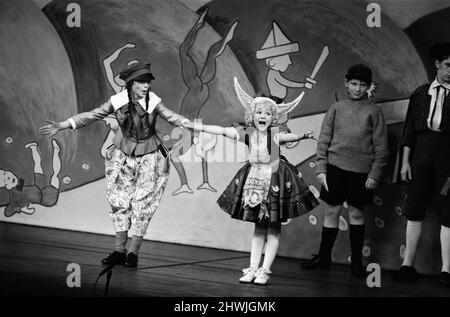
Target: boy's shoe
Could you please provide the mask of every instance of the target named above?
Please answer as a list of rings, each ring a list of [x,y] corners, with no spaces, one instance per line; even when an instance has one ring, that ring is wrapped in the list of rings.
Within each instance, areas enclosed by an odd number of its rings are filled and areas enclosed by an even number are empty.
[[[327,260],[323,258],[319,255],[315,254],[311,260],[306,261],[301,264],[301,267],[306,270],[314,270],[319,268],[324,271],[329,271],[331,267],[331,260]]]
[[[442,271],[442,272],[439,273],[437,277],[438,277],[440,284],[447,287],[450,287],[450,273]]]
[[[269,274],[273,273],[269,270],[262,267],[260,268],[259,268],[255,275],[255,277],[254,284],[261,285],[265,285],[267,284],[269,279],[270,279]]]
[[[102,264],[107,265],[111,265],[124,264],[126,260],[126,252],[124,253],[116,251],[115,251],[111,253],[110,253],[108,257],[102,259],[101,262]]]
[[[364,266],[362,265],[361,261],[357,261],[353,262],[352,260],[350,267],[351,274],[360,277],[365,277],[368,275],[366,270]]]
[[[126,263],[125,261],[124,266],[131,268],[136,268],[138,263],[138,256],[132,252],[131,252],[127,254],[126,259]]]
[[[240,282],[245,283],[250,283],[254,281],[257,270],[257,268],[254,268],[250,267],[242,270],[243,274],[243,275],[239,280]]]
[[[401,282],[412,282],[418,279],[419,275],[415,268],[411,266],[402,265],[399,270],[399,271],[393,273],[392,278],[394,281]]]

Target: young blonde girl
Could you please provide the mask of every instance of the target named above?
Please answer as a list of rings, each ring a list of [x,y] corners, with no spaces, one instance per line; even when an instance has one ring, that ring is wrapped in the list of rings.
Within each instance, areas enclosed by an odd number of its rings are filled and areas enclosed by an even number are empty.
[[[233,218],[245,221],[255,222],[255,226],[251,249],[250,266],[244,270],[239,282],[264,285],[268,282],[272,264],[276,256],[278,250],[281,231],[281,223],[307,213],[319,204],[314,196],[299,176],[296,168],[279,155],[279,145],[288,142],[292,142],[313,137],[310,132],[299,135],[288,133],[287,128],[280,126],[276,126],[277,118],[293,110],[301,100],[304,93],[291,103],[276,104],[272,99],[264,97],[251,97],[242,89],[235,77],[234,82],[238,97],[245,110],[245,119],[247,126],[238,128],[196,124],[190,124],[189,127],[199,131],[221,135],[246,143],[249,148],[249,160],[237,173],[218,200],[219,206]],[[262,266],[260,265],[265,243],[265,254]]]

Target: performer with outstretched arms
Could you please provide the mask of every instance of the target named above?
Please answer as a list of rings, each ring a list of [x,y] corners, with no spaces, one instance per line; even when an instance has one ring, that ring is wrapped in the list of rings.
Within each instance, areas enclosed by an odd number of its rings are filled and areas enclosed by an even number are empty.
[[[116,117],[120,127],[116,133],[111,147],[106,150],[105,169],[107,188],[107,198],[111,207],[110,214],[116,233],[115,251],[101,261],[104,265],[123,264],[128,267],[137,267],[139,249],[150,221],[158,207],[168,180],[169,172],[169,153],[157,136],[155,128],[157,115],[175,125],[180,126],[191,121],[166,108],[161,100],[150,88],[150,83],[155,78],[151,72],[150,63],[146,64],[139,62],[128,66],[120,73],[120,77],[126,84],[126,89],[114,95],[106,102],[99,107],[91,111],[78,114],[62,122],[53,122],[40,128],[40,134],[45,134],[51,137],[60,131],[69,128],[76,129],[84,127],[113,113]],[[126,245],[129,230],[131,231],[132,241],[127,254]]]
[[[249,268],[244,269],[240,282],[264,285],[268,283],[271,266],[277,254],[281,230],[281,223],[289,219],[306,214],[319,204],[307,186],[299,176],[297,168],[289,163],[284,158],[279,156],[279,145],[288,142],[292,142],[313,137],[311,132],[300,134],[286,133],[284,126],[276,127],[277,119],[294,109],[301,100],[304,93],[292,102],[277,104],[270,98],[264,97],[253,98],[243,91],[235,78],[235,88],[239,99],[245,110],[245,120],[248,127],[224,127],[189,123],[188,127],[213,134],[223,135],[229,138],[244,142],[249,148],[249,160],[237,173],[218,200],[219,206],[233,218],[245,221],[255,222],[255,227],[252,242]],[[266,244],[264,260],[260,268],[260,264],[264,244]]]

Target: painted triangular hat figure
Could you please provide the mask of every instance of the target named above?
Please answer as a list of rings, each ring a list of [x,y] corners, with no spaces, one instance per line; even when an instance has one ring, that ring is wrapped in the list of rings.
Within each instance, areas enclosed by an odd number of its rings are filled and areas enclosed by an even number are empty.
[[[283,76],[282,73],[285,72],[292,63],[290,56],[290,54],[300,52],[299,43],[291,41],[276,21],[272,22],[272,27],[264,43],[259,50],[256,51],[256,59],[265,59],[266,64],[269,69],[266,76],[266,81],[269,89],[270,97],[278,103],[284,102],[287,95],[287,88],[303,88],[312,89],[313,85],[318,83],[313,79],[328,55],[329,51],[327,46],[325,46],[321,56],[317,62],[313,72],[310,77],[306,76],[305,82],[299,82],[291,80]],[[287,117],[280,120],[280,124],[287,121]]]

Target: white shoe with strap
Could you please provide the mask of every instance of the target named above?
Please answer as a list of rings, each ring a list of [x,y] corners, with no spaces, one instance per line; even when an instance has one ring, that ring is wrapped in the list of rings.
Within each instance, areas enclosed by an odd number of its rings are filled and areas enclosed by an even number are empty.
[[[250,267],[242,270],[243,274],[243,275],[239,280],[240,282],[245,283],[250,283],[254,281],[256,273],[257,273],[257,268]]]
[[[269,282],[268,281],[270,278],[269,274],[273,273],[269,270],[262,267],[260,268],[259,268],[255,275],[254,284],[263,285],[265,285]]]

